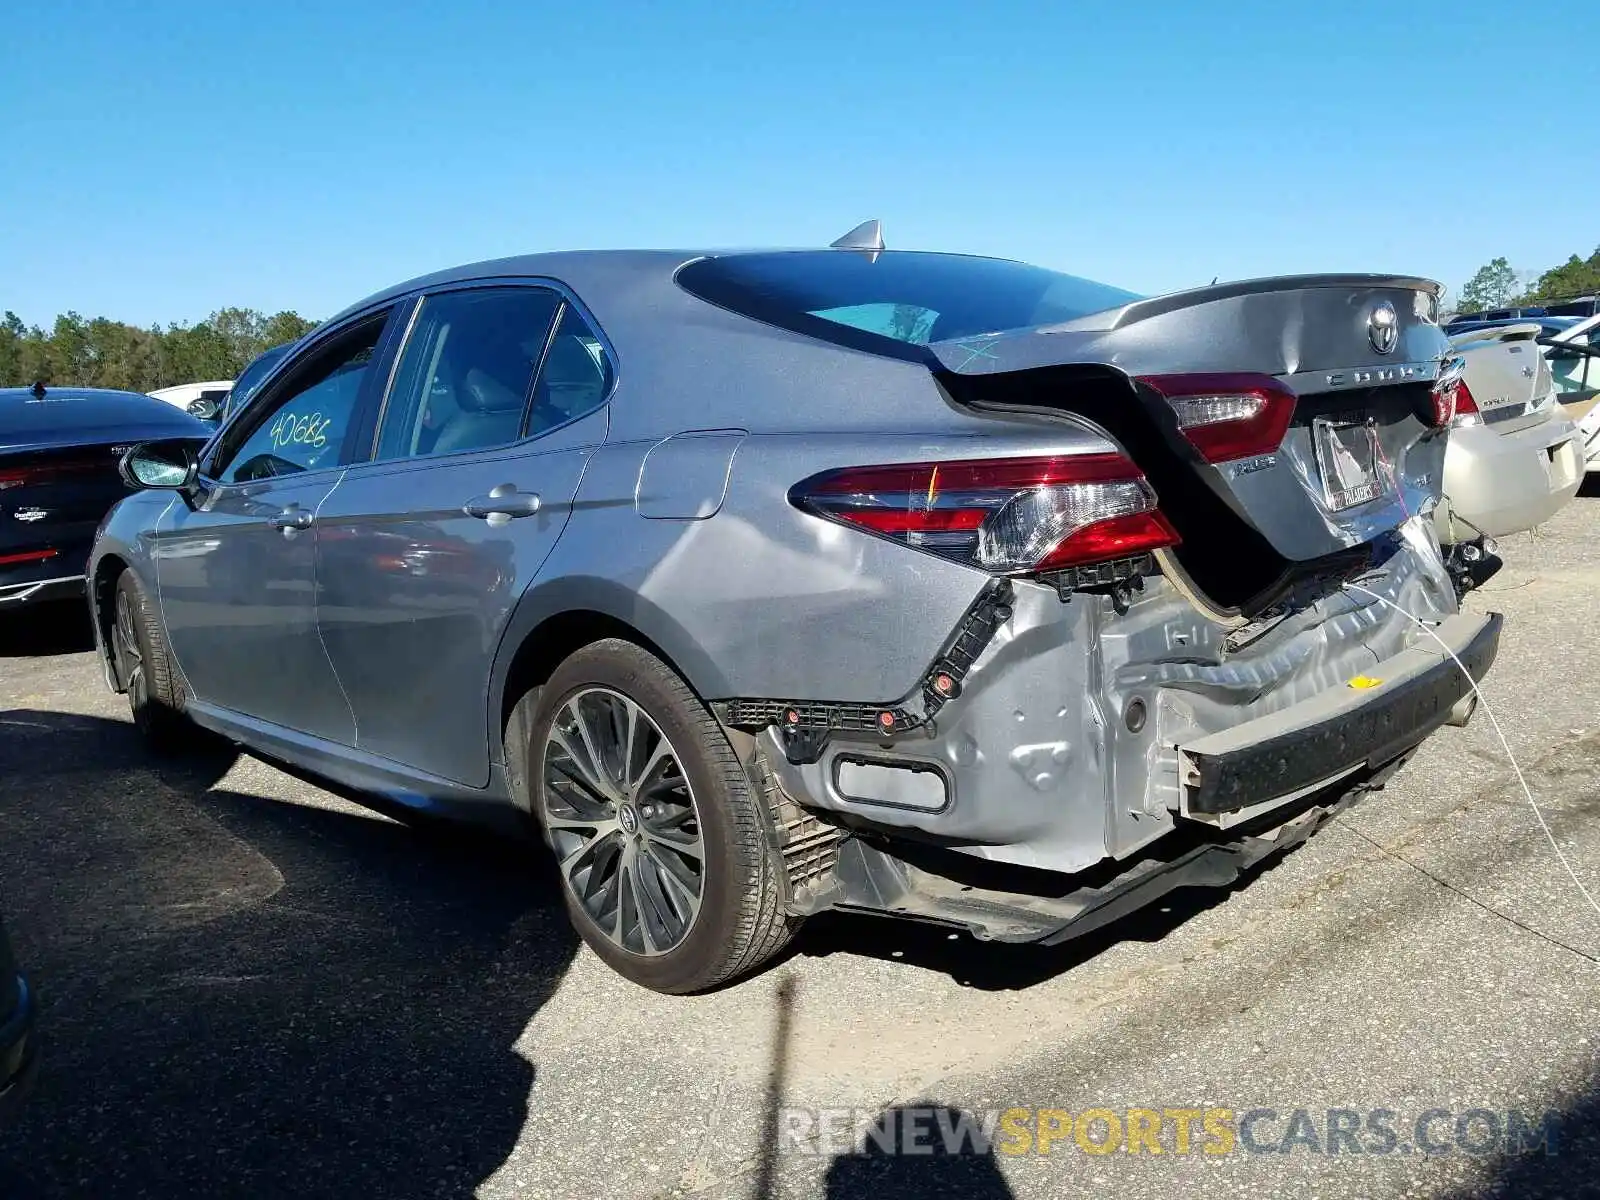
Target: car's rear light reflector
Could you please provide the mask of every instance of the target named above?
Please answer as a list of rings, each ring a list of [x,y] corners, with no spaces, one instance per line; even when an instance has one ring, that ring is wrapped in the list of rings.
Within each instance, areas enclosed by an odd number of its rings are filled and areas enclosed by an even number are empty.
[[[10,554],[0,554],[0,566],[5,566],[31,562],[43,561],[58,556],[60,550],[52,549],[46,549]]]
[[[1139,381],[1164,397],[1171,406],[1186,437],[1208,462],[1219,463],[1271,453],[1278,449],[1293,417],[1296,401],[1295,393],[1272,376],[1240,373],[1196,373],[1139,377]]]
[[[1478,424],[1482,420],[1477,403],[1463,377],[1465,360],[1458,356],[1443,363],[1439,374],[1428,394],[1428,403],[1426,407],[1419,405],[1417,415],[1425,422],[1438,429]]]
[[[904,464],[850,468],[817,475],[791,490],[790,500],[804,510],[997,575],[1031,574],[1136,554],[1177,544],[1179,535],[1157,510],[1157,498],[1137,466],[1119,453]]]
[[[116,466],[115,460],[101,461],[81,459],[55,459],[22,467],[0,468],[0,491],[21,486],[35,486],[55,482],[65,475],[99,471],[114,475]]]
[[[1457,379],[1449,389],[1451,402],[1443,423],[1455,427],[1464,427],[1483,423],[1481,411],[1465,379]]]
[[[1156,511],[1129,514],[1101,521],[1086,527],[1065,539],[1036,566],[1036,572],[1123,558],[1177,544],[1180,537],[1163,515]]]

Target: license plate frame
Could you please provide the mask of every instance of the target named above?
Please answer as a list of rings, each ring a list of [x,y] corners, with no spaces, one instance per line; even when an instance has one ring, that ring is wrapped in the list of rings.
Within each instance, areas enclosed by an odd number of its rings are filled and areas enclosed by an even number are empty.
[[[1313,442],[1326,504],[1330,511],[1341,512],[1376,500],[1384,494],[1385,488],[1379,469],[1381,453],[1374,421],[1343,421],[1325,417],[1313,419]]]

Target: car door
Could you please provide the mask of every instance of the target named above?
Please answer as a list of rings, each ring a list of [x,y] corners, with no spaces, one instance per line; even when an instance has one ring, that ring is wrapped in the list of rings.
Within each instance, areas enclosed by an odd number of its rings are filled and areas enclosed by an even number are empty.
[[[174,502],[158,524],[153,553],[157,590],[170,644],[196,703],[347,745],[354,744],[354,721],[316,630],[314,520],[319,509],[337,485],[371,400],[391,311],[381,311],[341,326],[311,343],[208,452],[197,499]]]
[[[351,466],[320,509],[317,526],[319,629],[356,720],[358,748],[435,777],[481,787],[489,780],[487,695],[491,663],[512,610],[566,526],[587,459],[605,436],[613,360],[593,325],[572,301],[550,285],[504,282],[448,289],[423,296],[398,358],[369,461]]]

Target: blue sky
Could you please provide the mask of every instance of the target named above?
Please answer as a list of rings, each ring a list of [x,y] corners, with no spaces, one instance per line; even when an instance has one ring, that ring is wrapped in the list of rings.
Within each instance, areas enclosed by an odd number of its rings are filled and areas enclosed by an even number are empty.
[[[227,303],[322,317],[363,295],[426,269],[551,247],[822,245],[866,217],[881,217],[890,245],[1015,256],[1147,293],[1229,278],[1330,268],[1426,273],[1455,287],[1495,254],[1531,271],[1600,244],[1600,153],[1593,117],[1600,86],[1600,4],[1576,3],[1236,3],[803,3],[482,3],[454,0],[251,5],[58,1],[10,7],[0,105],[9,168],[0,179],[0,307],[45,324],[65,308],[137,322],[192,321]]]

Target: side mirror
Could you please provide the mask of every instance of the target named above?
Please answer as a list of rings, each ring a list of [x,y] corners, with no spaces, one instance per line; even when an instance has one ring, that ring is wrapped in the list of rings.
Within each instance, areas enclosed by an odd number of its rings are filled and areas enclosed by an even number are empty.
[[[150,489],[186,490],[194,485],[198,477],[199,462],[193,445],[183,442],[152,442],[133,445],[123,456],[119,464],[119,471],[124,481],[131,487]]]
[[[191,402],[187,407],[188,414],[199,419],[207,421],[215,421],[221,416],[221,409],[215,400],[206,397],[202,397]]]

